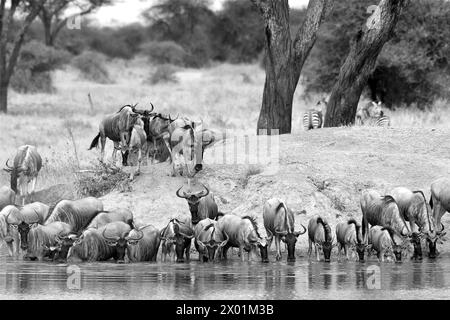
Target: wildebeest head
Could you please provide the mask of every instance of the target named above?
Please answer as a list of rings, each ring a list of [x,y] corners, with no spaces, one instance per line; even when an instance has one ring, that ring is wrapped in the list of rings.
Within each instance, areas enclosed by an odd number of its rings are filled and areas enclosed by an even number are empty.
[[[181,231],[179,225],[175,222],[173,226],[174,235],[168,238],[166,238],[162,237],[161,239],[166,241],[166,243],[171,244],[175,244],[175,251],[177,258],[176,262],[184,262],[184,253],[186,248],[190,246],[191,241],[194,236],[195,235],[188,235],[182,232]]]
[[[205,242],[201,241],[197,241],[197,245],[201,248],[202,251],[206,251],[207,253],[208,261],[210,262],[214,261],[217,255],[220,254],[222,248],[227,244],[229,239],[228,235],[225,235],[228,237],[223,241],[218,241],[214,240],[214,235],[209,241]],[[209,229],[215,227],[213,226],[215,225],[211,224],[204,228],[205,231]],[[215,231],[214,229],[213,234]]]
[[[106,229],[105,227],[102,234],[106,241],[109,246],[115,247],[116,251],[115,261],[116,259],[117,263],[124,263],[125,261],[125,256],[128,245],[132,245],[136,244],[139,240],[143,238],[144,235],[142,231],[138,231],[139,236],[135,237],[130,237],[127,232],[127,234],[125,235],[112,237],[108,236],[105,233]]]
[[[414,248],[413,259],[422,260],[422,250],[421,239],[423,238],[423,234],[415,232],[412,233],[411,243],[412,243]]]
[[[201,198],[206,197],[210,192],[208,188],[204,185],[203,184],[204,189],[198,193],[193,194],[191,193],[187,193],[183,191],[181,195],[180,192],[182,188],[181,186],[177,191],[176,194],[178,197],[186,199],[188,203],[192,218],[192,220],[191,218],[192,224],[196,224],[202,219],[206,217],[200,217],[198,213],[198,209],[199,203]]]
[[[28,222],[22,221],[17,224],[9,224],[11,228],[17,229],[18,232],[20,237],[20,247],[23,251],[28,249],[28,235],[30,230],[35,227],[39,224],[39,217],[35,210],[36,217],[36,221]],[[6,220],[7,221],[8,221],[9,213],[6,219]]]
[[[364,262],[365,260],[365,252],[372,246],[366,244],[362,242],[361,243],[357,243],[350,248],[353,249],[354,249],[358,256],[358,258],[360,262]]]
[[[268,255],[268,245],[266,241],[265,240],[263,241],[259,241],[257,244],[258,249],[259,247],[262,262],[267,263],[269,262]],[[295,261],[295,258],[294,259]]]
[[[59,260],[62,261],[66,259],[67,259],[68,253],[70,249],[73,245],[79,238],[76,234],[71,234],[66,236],[60,237],[62,236],[57,236],[55,240],[56,240],[57,244],[55,247],[56,254],[54,257],[55,260]],[[49,248],[50,250],[53,248]]]
[[[9,158],[6,162],[6,166],[3,170],[8,173],[10,174],[10,185],[12,190],[16,193],[17,193],[17,182],[19,175],[22,171],[22,169],[21,168],[14,165],[14,166],[9,165]]]
[[[426,237],[429,249],[429,258],[433,259],[437,257],[437,252],[436,247],[437,243],[443,244],[443,241],[445,241],[444,236],[447,234],[444,230],[444,226],[441,222],[442,229],[441,227],[441,231],[437,232],[429,232]]]
[[[287,261],[290,262],[295,262],[296,258],[295,257],[295,246],[299,235],[305,234],[307,230],[302,224],[303,232],[299,231],[289,232],[285,231],[282,235],[281,240],[286,243],[288,252],[288,256]]]
[[[319,251],[321,249],[324,255],[324,261],[326,262],[330,262],[330,260],[332,249],[336,244],[333,245],[333,239],[331,233],[331,229],[328,223],[325,221],[324,221],[321,217],[317,218],[317,223],[322,225],[324,230],[324,241],[320,242],[316,242],[315,246],[316,245]]]

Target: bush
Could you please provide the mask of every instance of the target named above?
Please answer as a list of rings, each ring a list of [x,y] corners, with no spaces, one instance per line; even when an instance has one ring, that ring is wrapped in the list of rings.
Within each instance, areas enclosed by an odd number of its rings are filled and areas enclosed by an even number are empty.
[[[160,83],[164,83],[173,82],[175,83],[179,81],[178,80],[175,74],[176,70],[177,69],[173,66],[168,64],[164,64],[157,67],[155,72],[153,73],[148,81],[152,85]]]
[[[83,77],[88,80],[91,81],[104,84],[110,83],[112,82],[110,78],[108,70],[106,69],[104,56],[98,53],[90,51],[87,51],[76,57],[72,60],[72,64],[81,71]]]
[[[33,40],[25,44],[22,49],[19,58],[14,74],[11,80],[11,85],[13,89],[21,93],[49,92],[53,91],[50,72],[59,68],[70,61],[70,54],[64,50],[59,50],[48,46],[38,41]]]
[[[186,52],[183,47],[172,41],[163,41],[159,42],[153,41],[144,44],[141,48],[142,53],[148,57],[151,62],[158,64],[170,64],[180,66],[185,66],[185,62],[188,56]]]

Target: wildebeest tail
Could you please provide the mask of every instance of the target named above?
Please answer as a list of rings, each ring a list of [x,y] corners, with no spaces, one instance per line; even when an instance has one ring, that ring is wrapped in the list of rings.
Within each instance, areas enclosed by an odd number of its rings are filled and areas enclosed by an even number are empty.
[[[328,223],[324,221],[321,217],[318,217],[316,221],[318,223],[316,224],[321,224],[323,226],[325,235],[325,240],[327,241],[331,241],[331,229]]]
[[[99,140],[100,136],[100,131],[96,137],[95,137],[91,143],[90,148],[87,150],[90,150],[97,147],[98,145]]]
[[[355,219],[351,219],[348,221],[348,225],[353,224],[355,227],[357,237],[357,241],[359,244],[363,241],[362,240],[360,237],[361,224],[360,226]]]

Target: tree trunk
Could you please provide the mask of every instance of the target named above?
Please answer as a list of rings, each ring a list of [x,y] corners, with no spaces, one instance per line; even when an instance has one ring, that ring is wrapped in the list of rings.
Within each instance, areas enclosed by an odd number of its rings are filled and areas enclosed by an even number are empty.
[[[379,4],[367,22],[357,34],[353,40],[351,46],[350,51],[340,71],[337,82],[333,88],[328,104],[324,127],[330,127],[353,124],[355,117],[358,104],[362,91],[367,84],[369,78],[375,68],[376,60],[384,45],[391,37],[401,11],[406,6],[407,0],[381,0]]]
[[[266,77],[262,105],[257,126],[257,134],[285,134],[291,132],[292,108],[293,97],[298,83],[302,67],[316,40],[318,30],[334,0],[310,0],[307,10],[305,20],[297,33],[294,42],[291,38],[289,19],[289,7],[288,0],[252,0],[261,12],[265,22],[266,48],[265,47],[266,59],[265,67]]]
[[[7,108],[8,90],[8,83],[4,81],[0,81],[0,113],[7,113]]]
[[[51,20],[46,19],[42,19],[42,20],[44,31],[45,42],[46,46],[51,46],[52,48],[54,44],[54,40],[52,32],[52,25]]]

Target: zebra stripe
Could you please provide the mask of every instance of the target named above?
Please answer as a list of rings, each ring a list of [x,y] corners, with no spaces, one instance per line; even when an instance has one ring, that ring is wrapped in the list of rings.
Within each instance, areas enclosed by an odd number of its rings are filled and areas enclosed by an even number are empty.
[[[303,118],[303,127],[307,130],[321,128],[322,126],[323,120],[323,116],[321,111],[314,110],[310,110],[306,112],[305,111]]]
[[[381,127],[390,127],[390,117],[385,115],[383,115],[378,118],[375,125]]]

